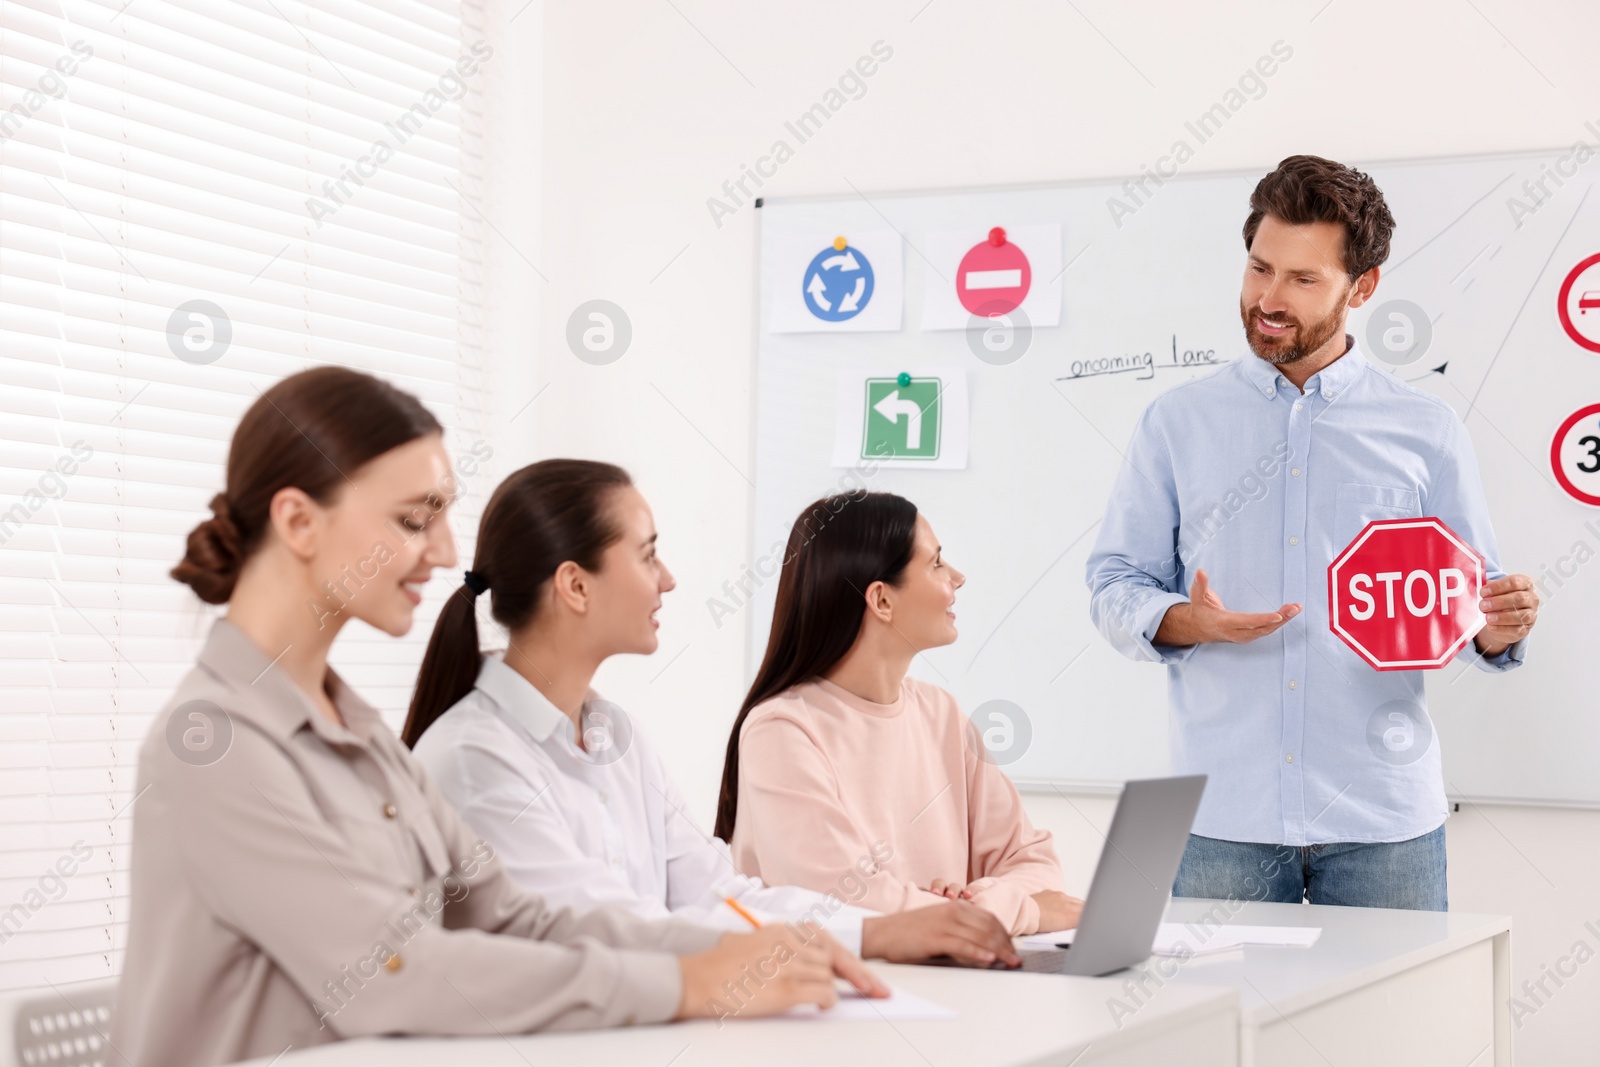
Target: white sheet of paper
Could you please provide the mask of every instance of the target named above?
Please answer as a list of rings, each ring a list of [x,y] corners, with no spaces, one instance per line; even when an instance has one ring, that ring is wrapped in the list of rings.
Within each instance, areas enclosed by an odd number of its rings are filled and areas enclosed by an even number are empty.
[[[965,469],[968,463],[969,433],[969,400],[967,372],[946,366],[891,364],[870,369],[860,368],[838,371],[835,431],[832,467],[855,468],[871,462],[886,468]],[[915,380],[938,379],[938,411],[918,411],[917,440],[934,440],[923,435],[937,434],[938,455],[931,458],[885,458],[868,447],[868,419],[874,421],[873,432],[895,433],[899,441],[909,442],[911,431],[904,402],[888,395],[879,399],[877,409],[868,410],[868,381],[881,382],[896,378],[904,371]],[[895,423],[888,423],[885,411],[896,415]]]
[[[958,1018],[957,1012],[903,989],[893,989],[888,999],[872,999],[864,997],[852,988],[841,988],[838,1002],[825,1012],[812,1005],[802,1005],[791,1009],[778,1018],[813,1018],[826,1021],[945,1020]]]
[[[925,272],[921,324],[923,330],[968,329],[973,316],[962,304],[956,290],[959,265],[970,249],[988,239],[989,226],[968,229],[930,232],[922,240],[922,251],[934,268]],[[1026,254],[1032,280],[1019,308],[1032,328],[1059,326],[1061,320],[1063,257],[1061,224],[1007,226],[1007,239]],[[988,284],[999,285],[1008,279],[998,277],[988,278]]]
[[[1246,946],[1308,947],[1316,942],[1322,930],[1317,927],[1287,927],[1248,925],[1194,926],[1178,923],[1162,923],[1158,929],[1152,951],[1156,955],[1207,955]],[[1022,944],[1034,947],[1052,947],[1073,942],[1076,929],[1039,933],[1019,938]]]
[[[775,238],[770,262],[776,265],[768,282],[772,287],[767,328],[768,333],[896,331],[902,328],[904,291],[902,237],[893,229],[865,230],[853,229],[844,234],[850,248],[867,261],[873,275],[873,290],[858,313],[840,321],[830,321],[813,313],[807,302],[818,298],[807,295],[808,268],[816,256],[828,250],[837,235],[833,232]],[[851,273],[836,265],[829,274],[836,282]],[[831,304],[840,297],[835,291],[833,299],[823,296]]]
[[[1217,935],[1229,935],[1240,944],[1291,947],[1308,947],[1317,941],[1322,931],[1320,927],[1290,927],[1243,925],[1225,925],[1215,930]],[[1203,934],[1206,928],[1198,928]]]

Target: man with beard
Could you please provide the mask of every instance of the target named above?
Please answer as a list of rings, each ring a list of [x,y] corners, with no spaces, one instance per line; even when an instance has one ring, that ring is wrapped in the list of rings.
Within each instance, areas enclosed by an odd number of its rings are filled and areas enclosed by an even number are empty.
[[[1444,826],[1447,813],[1439,748],[1425,706],[1422,671],[1375,671],[1329,632],[1326,571],[1334,558],[1371,519],[1436,515],[1486,557],[1485,626],[1465,654],[1487,672],[1519,667],[1539,603],[1530,578],[1503,572],[1469,435],[1449,405],[1367,362],[1345,329],[1348,312],[1372,298],[1395,222],[1369,176],[1327,159],[1299,154],[1284,160],[1255,186],[1243,232],[1247,255],[1239,306],[1251,353],[1153,400],[1134,433],[1087,570],[1093,622],[1119,652],[1168,665],[1172,770],[1210,776],[1174,888],[1175,895],[1441,910],[1447,907]]]

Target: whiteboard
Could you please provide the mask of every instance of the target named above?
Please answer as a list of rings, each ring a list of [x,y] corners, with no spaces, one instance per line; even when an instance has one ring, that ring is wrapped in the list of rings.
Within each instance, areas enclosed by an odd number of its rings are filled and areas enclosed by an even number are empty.
[[[1007,770],[1023,787],[1093,790],[1168,771],[1166,670],[1113,652],[1091,624],[1083,568],[1135,420],[1156,394],[1212,370],[1183,364],[1185,352],[1251,359],[1237,311],[1244,256],[1241,229],[1259,172],[1178,176],[1114,220],[1109,198],[1127,199],[1121,180],[1009,188],[764,201],[760,237],[752,561],[768,556],[805,504],[848,483],[832,460],[838,371],[867,366],[890,375],[911,364],[965,371],[970,397],[970,453],[965,470],[879,469],[869,487],[903,494],[928,517],[950,560],[969,577],[957,600],[959,641],[916,657],[913,674],[951,690],[968,712],[993,699],[1023,708],[1032,737]],[[1447,793],[1459,799],[1600,806],[1600,704],[1594,679],[1600,645],[1600,565],[1584,555],[1600,555],[1600,511],[1564,494],[1551,470],[1551,438],[1565,417],[1600,398],[1600,355],[1573,342],[1558,319],[1557,294],[1567,272],[1600,250],[1600,160],[1563,163],[1561,185],[1549,176],[1563,152],[1356,165],[1379,182],[1398,225],[1374,301],[1352,313],[1348,328],[1367,352],[1367,316],[1393,298],[1413,301],[1432,321],[1432,340],[1421,360],[1402,367],[1371,361],[1446,401],[1465,419],[1480,461],[1504,568],[1542,581],[1545,603],[1522,669],[1496,676],[1458,660],[1428,678],[1429,709],[1442,743]],[[945,230],[1059,224],[1062,300],[1059,326],[1034,329],[1026,355],[1004,366],[977,359],[964,332],[920,329],[930,286],[949,284],[921,254],[929,237]],[[792,297],[804,267],[773,252],[804,236],[881,230],[887,225],[904,240],[903,313],[897,331],[782,333],[768,329],[774,302]],[[752,572],[746,585],[750,676],[764,651],[777,581]],[[1535,204],[1524,183],[1542,180],[1548,197],[1514,221],[1509,199]],[[1150,371],[1072,375],[1119,361],[1156,363]]]

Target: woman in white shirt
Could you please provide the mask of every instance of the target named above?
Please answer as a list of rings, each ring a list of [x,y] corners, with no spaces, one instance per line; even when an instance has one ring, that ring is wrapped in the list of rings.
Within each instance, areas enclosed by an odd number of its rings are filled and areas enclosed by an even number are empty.
[[[824,892],[766,885],[737,871],[725,845],[696,826],[656,752],[626,713],[590,688],[596,669],[613,654],[650,654],[658,648],[656,612],[675,582],[657,553],[652,510],[621,467],[561,458],[524,467],[498,486],[481,519],[474,564],[436,623],[402,737],[470,826],[489,841],[515,880],[553,902],[578,907],[617,905],[649,917],[677,916],[732,929],[747,928],[751,916],[817,923],[864,956],[910,961],[944,953],[971,963],[1018,962],[1005,930],[990,914],[965,901],[951,901],[886,917],[851,906],[866,893],[865,881],[889,858],[889,845],[876,842]],[[493,618],[509,631],[505,652],[481,656],[474,598],[489,591]]]

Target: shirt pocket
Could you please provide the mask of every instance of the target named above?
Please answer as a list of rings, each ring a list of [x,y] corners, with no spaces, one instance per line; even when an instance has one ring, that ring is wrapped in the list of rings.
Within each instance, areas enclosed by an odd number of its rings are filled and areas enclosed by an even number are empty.
[[[1367,524],[1376,520],[1420,517],[1420,495],[1415,489],[1343,481],[1337,487],[1332,545],[1337,552],[1351,542]]]

